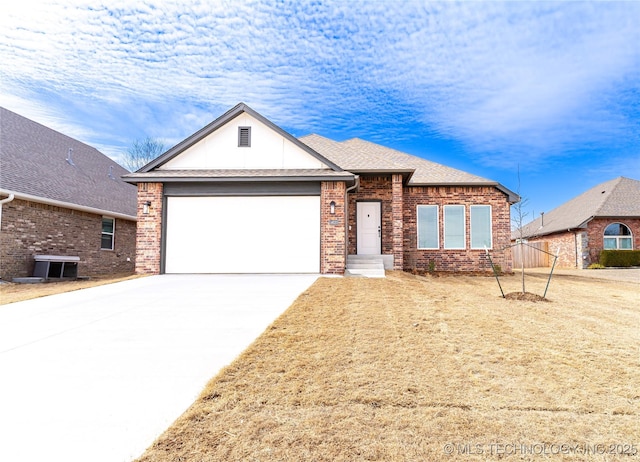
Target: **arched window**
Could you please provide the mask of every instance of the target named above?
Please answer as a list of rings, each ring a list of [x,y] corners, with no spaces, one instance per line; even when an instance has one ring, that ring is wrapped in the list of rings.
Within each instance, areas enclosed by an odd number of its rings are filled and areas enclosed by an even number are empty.
[[[613,249],[630,250],[633,248],[631,231],[627,226],[621,223],[614,223],[607,226],[604,232],[604,249]]]

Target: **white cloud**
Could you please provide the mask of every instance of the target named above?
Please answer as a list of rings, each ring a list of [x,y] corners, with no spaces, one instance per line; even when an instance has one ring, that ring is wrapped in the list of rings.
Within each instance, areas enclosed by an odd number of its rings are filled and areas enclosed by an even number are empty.
[[[637,26],[640,15],[640,5],[611,3],[596,5],[580,3],[465,3],[426,13],[422,20],[428,26],[412,34],[393,48],[397,51],[382,69],[380,78],[384,83],[385,75],[399,76],[388,81],[392,87],[409,85],[408,91],[419,106],[424,107],[423,120],[446,135],[463,141],[472,149],[488,153],[487,162],[497,152],[517,150],[531,156],[558,155],[585,141],[600,142],[628,128],[629,123],[614,117],[625,103],[615,99],[623,80],[631,81],[640,76],[640,30]]]
[[[284,127],[306,132],[323,131],[375,138],[402,139],[414,136],[416,120],[424,125],[421,131],[460,142],[486,164],[503,165],[518,154],[535,162],[572,152],[578,146],[606,145],[624,134],[638,137],[637,111],[640,71],[640,3],[530,2],[472,2],[372,1],[326,2],[286,1],[277,3],[256,1],[172,2],[117,2],[22,1],[0,7],[0,75],[8,90],[24,99],[41,99],[53,116],[69,106],[84,118],[78,123],[91,123],[94,139],[103,130],[110,132],[115,145],[126,146],[132,138],[150,135],[175,143],[242,100]]]

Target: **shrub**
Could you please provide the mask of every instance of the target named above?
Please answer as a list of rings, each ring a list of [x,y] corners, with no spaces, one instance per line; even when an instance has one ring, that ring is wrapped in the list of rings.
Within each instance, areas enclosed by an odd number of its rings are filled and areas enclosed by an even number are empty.
[[[640,266],[640,250],[604,250],[600,252],[599,263],[606,267],[623,267]]]
[[[599,263],[593,263],[588,266],[588,269],[601,269],[605,268],[605,266]]]

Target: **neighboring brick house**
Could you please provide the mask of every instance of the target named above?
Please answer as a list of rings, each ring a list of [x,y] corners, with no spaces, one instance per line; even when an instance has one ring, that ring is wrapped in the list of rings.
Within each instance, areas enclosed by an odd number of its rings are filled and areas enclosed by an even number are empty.
[[[0,199],[3,203],[0,207],[0,278],[9,281],[13,278],[31,276],[34,268],[34,255],[79,256],[78,275],[85,276],[133,272],[135,255],[136,211],[136,188],[120,179],[126,170],[94,148],[10,111],[0,107]]]
[[[317,272],[325,274],[343,274],[349,265],[349,255],[364,255],[382,260],[386,268],[402,270],[423,270],[476,272],[490,270],[484,246],[493,250],[495,261],[506,271],[511,271],[511,256],[508,250],[510,239],[510,205],[520,199],[515,194],[496,182],[359,139],[337,142],[313,134],[297,139],[245,105],[241,103],[136,172],[125,176],[125,180],[138,185],[138,210],[137,273],[212,273]]]
[[[586,269],[591,263],[598,263],[600,252],[604,249],[640,249],[640,181],[623,177],[619,177],[594,187],[522,227],[522,236],[528,243],[545,242],[550,252],[555,253],[559,250],[558,267]],[[513,235],[514,240],[521,235],[517,230]]]

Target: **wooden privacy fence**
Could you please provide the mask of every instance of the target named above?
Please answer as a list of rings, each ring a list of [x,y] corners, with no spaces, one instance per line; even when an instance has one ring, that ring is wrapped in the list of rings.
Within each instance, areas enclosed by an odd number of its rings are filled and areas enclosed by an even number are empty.
[[[513,258],[513,269],[522,268],[522,262],[524,258],[524,268],[549,267],[550,265],[550,257],[548,247],[548,242],[527,242],[526,245],[515,244],[511,249]]]

